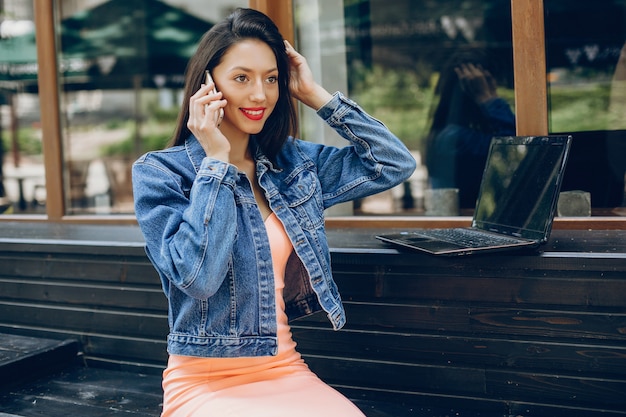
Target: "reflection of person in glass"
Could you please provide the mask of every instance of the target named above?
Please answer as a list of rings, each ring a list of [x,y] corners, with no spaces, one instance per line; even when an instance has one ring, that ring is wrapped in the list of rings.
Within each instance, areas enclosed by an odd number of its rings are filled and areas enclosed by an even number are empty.
[[[625,177],[626,173],[626,42],[622,47],[615,69],[610,91],[609,116],[609,124],[607,133],[606,154],[608,166],[609,177],[605,187],[608,195],[606,206],[622,206],[626,205],[626,191],[625,187],[626,179]]]
[[[476,53],[466,52],[455,55],[448,63],[440,76],[435,92],[439,97],[432,119],[432,123],[426,143],[426,162],[432,188],[459,188],[459,204],[461,208],[474,208],[491,138],[497,135],[515,135],[515,117],[507,102],[497,95],[497,83],[488,68],[486,59]]]
[[[405,181],[415,169],[415,161],[403,143],[382,124],[340,93],[332,95],[316,82],[306,61],[280,34],[276,26],[265,15],[250,9],[237,9],[230,17],[212,27],[202,39],[187,68],[185,98],[172,147],[141,156],[133,166],[133,187],[137,220],[145,237],[147,254],[160,275],[169,306],[168,366],[163,375],[164,401],[162,416],[363,416],[362,412],[341,394],[320,380],[308,367],[296,349],[288,321],[323,310],[336,330],[345,325],[344,309],[330,270],[330,254],[324,230],[324,210],[333,205],[383,191]],[[288,136],[295,128],[295,99],[310,107],[347,142],[340,148],[295,139]]]

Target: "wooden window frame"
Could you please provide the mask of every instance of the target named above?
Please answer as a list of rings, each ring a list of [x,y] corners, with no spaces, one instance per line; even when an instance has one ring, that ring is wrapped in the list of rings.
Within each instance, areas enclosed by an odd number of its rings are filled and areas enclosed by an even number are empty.
[[[135,215],[66,215],[64,193],[61,124],[59,101],[60,92],[55,41],[54,0],[33,0],[34,4],[36,33],[39,68],[38,76],[39,94],[42,109],[41,116],[47,196],[46,215],[0,215],[0,221],[37,221],[54,222],[136,224]],[[543,0],[511,0],[513,47],[517,133],[521,135],[548,134],[548,119]],[[328,227],[358,228],[363,227],[435,227],[468,225],[471,219],[467,217],[452,217],[432,218],[417,216],[347,216],[327,218]],[[294,42],[293,0],[249,0],[249,6],[267,14],[274,20],[287,40]],[[554,229],[626,229],[626,218],[615,217],[557,218],[554,224]]]

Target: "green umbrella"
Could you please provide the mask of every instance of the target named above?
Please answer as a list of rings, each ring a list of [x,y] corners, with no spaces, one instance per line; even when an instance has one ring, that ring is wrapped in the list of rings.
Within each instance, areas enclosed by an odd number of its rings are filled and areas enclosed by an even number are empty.
[[[184,72],[188,61],[195,51],[199,39],[212,25],[208,22],[158,0],[110,0],[94,8],[83,11],[63,20],[61,25],[59,70],[64,88],[77,90],[99,88],[131,89],[137,87],[137,78],[141,80],[141,88],[182,87]],[[34,32],[0,41],[0,88],[12,90],[37,90],[37,54]]]
[[[32,83],[36,83],[37,77],[37,64],[36,60],[37,54],[34,33],[24,35],[5,39],[0,39],[0,87],[11,89],[15,86],[17,81]]]
[[[195,51],[200,38],[212,25],[208,22],[158,0],[110,0],[96,7],[76,14],[62,21],[62,46],[63,56],[75,57],[80,56],[90,61],[91,65],[88,71],[91,81],[97,84],[99,88],[133,88],[137,76],[142,76],[142,87],[181,86],[183,81],[183,75],[188,61]],[[69,88],[72,80],[66,80],[66,84]]]

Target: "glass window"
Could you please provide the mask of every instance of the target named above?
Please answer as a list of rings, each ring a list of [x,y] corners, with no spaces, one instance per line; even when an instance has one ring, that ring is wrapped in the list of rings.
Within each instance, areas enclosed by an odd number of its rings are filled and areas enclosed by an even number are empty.
[[[563,191],[574,190],[589,193],[593,215],[625,215],[626,128],[626,2],[622,0],[601,0],[593,2],[582,0],[544,0],[546,37],[546,53],[548,78],[549,118],[550,133],[572,133],[573,142],[563,186]]]
[[[490,139],[495,134],[515,134],[510,3],[498,0],[295,0],[297,45],[312,65],[314,72],[327,89],[345,91],[371,114],[382,121],[406,143],[417,159],[419,166],[410,180],[390,191],[366,199],[330,214],[378,214],[382,213],[433,214],[425,209],[426,189],[457,188],[461,215],[472,213]],[[304,109],[301,133],[305,139],[344,145],[342,141],[333,138],[310,111]]]
[[[123,0],[59,0],[58,4],[59,16],[61,110],[63,117],[63,151],[67,214],[127,214],[133,212],[133,205],[130,172],[132,162],[144,152],[165,147],[173,133],[176,118],[180,107],[185,67],[202,34],[236,7],[249,5],[247,0],[226,0],[209,2],[201,0],[149,0],[138,2]]]
[[[42,162],[42,146],[37,88],[37,57],[33,16],[33,2],[26,2],[18,0],[0,0],[0,214],[42,213],[45,209],[39,204],[45,193],[45,177]]]

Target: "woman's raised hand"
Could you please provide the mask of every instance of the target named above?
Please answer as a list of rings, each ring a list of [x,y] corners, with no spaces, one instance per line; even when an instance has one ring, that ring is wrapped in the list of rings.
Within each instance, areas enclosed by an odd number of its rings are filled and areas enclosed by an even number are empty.
[[[189,111],[189,119],[186,125],[198,140],[206,152],[207,156],[229,162],[230,144],[226,137],[221,133],[218,127],[221,120],[219,116],[222,109],[226,104],[226,100],[222,100],[222,93],[214,91],[214,83],[203,84],[199,90],[190,98]]]
[[[285,41],[286,51],[289,59],[290,69],[290,91],[294,97],[306,105],[316,110],[321,107],[332,98],[331,94],[322,87],[316,82],[305,58],[294,49],[288,41]]]

